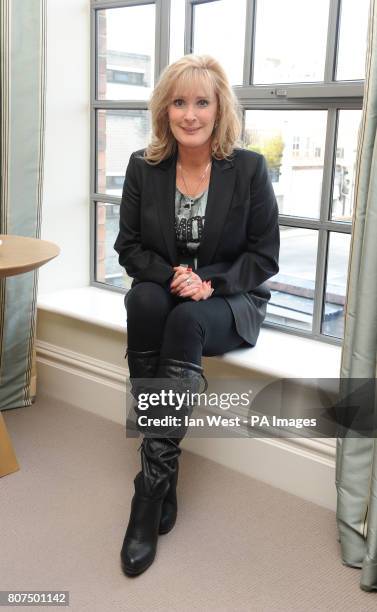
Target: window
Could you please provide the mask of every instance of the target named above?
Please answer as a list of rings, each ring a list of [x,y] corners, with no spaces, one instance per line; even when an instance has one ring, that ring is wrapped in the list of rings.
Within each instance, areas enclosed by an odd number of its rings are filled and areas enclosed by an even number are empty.
[[[154,85],[157,66],[160,62],[155,59],[157,17],[160,3],[150,2],[106,2],[92,2],[92,109],[93,161],[91,205],[92,234],[91,275],[93,284],[119,290],[130,286],[130,280],[118,263],[118,257],[113,248],[119,222],[119,206],[127,163],[132,151],[144,147],[149,137],[150,126],[147,102]]]
[[[345,298],[352,223],[358,135],[362,111],[369,0],[333,0],[194,0],[92,0],[92,118],[93,150],[91,203],[92,211],[92,283],[119,291],[130,286],[131,281],[117,262],[117,255],[112,248],[118,231],[119,207],[125,171],[131,152],[147,145],[151,129],[148,102],[155,82],[163,68],[186,53],[211,54],[222,63],[243,109],[243,142],[245,147],[260,152],[265,156],[278,204],[281,233],[280,272],[269,281],[271,295],[265,325],[338,344],[343,336]]]
[[[145,83],[144,78],[144,72],[134,72],[130,70],[107,69],[106,80],[107,83],[120,83],[136,85],[144,86]]]

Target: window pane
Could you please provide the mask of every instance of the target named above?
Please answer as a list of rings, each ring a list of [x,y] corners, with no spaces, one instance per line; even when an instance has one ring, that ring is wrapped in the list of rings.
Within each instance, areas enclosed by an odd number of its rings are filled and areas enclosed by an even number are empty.
[[[155,22],[155,4],[147,5],[101,10],[97,11],[98,52],[97,61],[97,95],[98,99],[115,100],[148,100],[154,85]]]
[[[246,0],[215,0],[217,1],[203,4],[194,5],[193,47],[195,54],[208,54],[216,58],[223,66],[232,85],[241,85],[243,81],[243,72],[246,10]]]
[[[169,63],[173,63],[184,55],[184,38],[185,16],[185,0],[175,0],[171,2],[170,25],[170,40]]]
[[[329,239],[328,262],[327,275],[325,291],[325,308],[322,319],[322,333],[339,338],[343,338],[344,332],[344,311],[347,281],[349,253],[350,249],[351,235],[331,232]]]
[[[319,218],[322,184],[327,115],[327,111],[269,110],[247,110],[245,114],[245,147],[261,153],[265,156],[269,167],[272,182],[279,207],[280,214],[306,217],[311,218]]]
[[[149,138],[150,126],[150,120],[149,111],[141,110],[98,110],[97,116],[97,192],[117,196],[121,196],[124,177],[129,158],[132,152],[146,146]]]
[[[279,263],[280,272],[267,282],[271,290],[271,299],[268,303],[266,321],[274,322],[295,328],[311,331],[312,327],[316,265],[318,234],[316,230],[280,226],[281,244]]]
[[[338,80],[365,79],[365,63],[367,43],[368,12],[369,6],[369,0],[342,0],[341,6],[340,30],[338,52],[338,60],[336,78]]]
[[[254,84],[323,81],[325,64],[329,6],[329,0],[304,1],[300,0],[265,0],[257,2]]]
[[[358,132],[362,114],[362,110],[340,110],[338,116],[338,125],[336,151],[336,162],[333,183],[333,189],[331,219],[340,221],[351,222],[353,213],[354,195]]]
[[[118,263],[118,254],[114,251],[113,246],[119,231],[119,211],[120,207],[118,204],[96,203],[96,281],[105,283],[122,288],[130,288],[132,279],[127,276],[125,270]]]

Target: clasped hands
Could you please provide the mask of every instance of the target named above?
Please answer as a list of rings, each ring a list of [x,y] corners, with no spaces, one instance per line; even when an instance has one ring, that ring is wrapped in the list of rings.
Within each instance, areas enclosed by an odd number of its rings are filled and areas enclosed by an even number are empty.
[[[182,266],[177,266],[173,268],[175,272],[173,279],[170,285],[170,290],[172,294],[185,298],[190,298],[195,301],[204,300],[208,299],[212,294],[214,290],[211,286],[211,281],[204,281],[195,273],[189,268]]]

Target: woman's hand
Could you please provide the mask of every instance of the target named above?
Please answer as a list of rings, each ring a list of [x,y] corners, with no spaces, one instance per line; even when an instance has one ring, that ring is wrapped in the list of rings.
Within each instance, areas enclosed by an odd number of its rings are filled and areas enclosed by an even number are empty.
[[[198,275],[191,271],[191,268],[187,268],[180,266],[174,268],[175,272],[172,283],[170,285],[172,293],[184,298],[190,298],[196,301],[208,299],[212,294],[214,290],[211,286],[211,281],[203,281]],[[186,283],[188,279],[190,282]]]
[[[197,288],[193,289],[189,288],[192,286],[189,286],[181,291],[180,297],[189,297],[195,301],[205,300],[209,298],[215,290],[211,286],[211,280],[207,281],[201,281],[201,285]]]
[[[184,289],[189,288],[197,290],[202,284],[202,280],[196,273],[192,272],[191,268],[187,268],[182,266],[178,266],[173,268],[175,272],[173,279],[170,285],[170,292],[181,297],[189,297],[187,296],[182,296],[181,293]]]

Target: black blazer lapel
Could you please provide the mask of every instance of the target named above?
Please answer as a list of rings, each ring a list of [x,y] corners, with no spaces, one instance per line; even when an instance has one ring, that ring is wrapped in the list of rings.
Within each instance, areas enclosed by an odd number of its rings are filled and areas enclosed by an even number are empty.
[[[208,265],[211,261],[216,250],[221,234],[222,229],[231,204],[235,184],[236,174],[236,170],[232,160],[218,160],[213,158],[209,187],[202,240],[198,250],[198,267]]]
[[[178,255],[176,246],[175,227],[175,201],[176,179],[176,168],[177,152],[161,162],[154,168],[152,173],[153,179],[153,190],[155,195],[162,232],[170,258],[171,265],[178,265]]]

